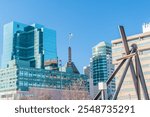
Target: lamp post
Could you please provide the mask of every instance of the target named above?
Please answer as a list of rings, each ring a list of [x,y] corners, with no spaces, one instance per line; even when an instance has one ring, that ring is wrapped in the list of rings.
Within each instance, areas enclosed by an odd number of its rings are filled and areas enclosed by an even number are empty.
[[[60,72],[60,89],[62,89],[62,62],[63,61],[59,60]]]

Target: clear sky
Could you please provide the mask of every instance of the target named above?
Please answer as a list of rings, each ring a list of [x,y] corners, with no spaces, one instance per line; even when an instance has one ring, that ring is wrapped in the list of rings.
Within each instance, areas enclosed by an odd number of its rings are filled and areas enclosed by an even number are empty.
[[[142,32],[142,24],[145,22],[150,22],[150,0],[0,0],[0,56],[2,49],[2,28],[5,23],[12,21],[16,21],[28,24],[37,23],[44,25],[57,31],[57,44],[58,56],[62,61],[64,65],[68,59],[67,54],[67,50],[68,42],[67,37],[68,33],[72,32],[74,34],[73,38],[71,42],[73,53],[73,60],[77,67],[82,73],[82,67],[89,64],[90,59],[92,51],[92,47],[101,41],[105,41],[111,43],[110,41],[120,37],[118,30],[118,25],[124,25],[127,35],[130,35]]]

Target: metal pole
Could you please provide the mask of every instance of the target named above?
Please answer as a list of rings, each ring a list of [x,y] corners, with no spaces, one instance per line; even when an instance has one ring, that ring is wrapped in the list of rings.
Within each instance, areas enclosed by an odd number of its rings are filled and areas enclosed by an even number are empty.
[[[124,27],[123,26],[119,26],[119,29],[122,40],[123,46],[124,44],[125,51],[127,55],[130,53],[127,41],[126,34],[125,35]],[[132,60],[130,63],[130,69],[133,80],[135,89],[136,90],[136,94],[138,98],[139,99],[140,99],[138,94],[139,94],[138,90],[137,83],[138,82],[136,76],[133,64]]]
[[[71,46],[71,40],[73,36],[72,32],[71,34],[70,32],[68,35],[69,45],[70,48]]]
[[[60,75],[60,89],[62,89],[62,62],[63,61],[59,60],[60,64],[59,63],[61,71],[59,72],[61,72]]]
[[[149,96],[148,92],[145,81],[142,69],[141,65],[138,54],[137,54],[135,58],[137,60],[138,70],[140,77],[139,76],[141,83],[141,85],[143,89],[145,99],[148,100],[149,100]]]
[[[138,66],[137,62],[138,64],[138,62],[136,58],[136,55],[135,58],[135,64],[136,72],[137,80],[137,84],[138,96],[139,96],[138,99],[141,100],[140,89],[139,77]],[[137,51],[136,54],[137,56]]]
[[[121,62],[113,73],[110,77],[106,82],[107,86],[109,85],[109,84],[115,76],[120,69],[127,59],[122,60]]]
[[[114,95],[112,99],[115,100],[117,99],[119,92],[123,83],[125,77],[130,64],[132,60],[132,59],[131,57],[128,61],[123,73],[117,88]]]

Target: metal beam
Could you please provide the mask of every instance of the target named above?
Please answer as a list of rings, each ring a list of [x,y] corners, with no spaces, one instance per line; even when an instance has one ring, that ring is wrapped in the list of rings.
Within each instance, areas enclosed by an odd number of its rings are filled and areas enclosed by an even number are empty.
[[[121,62],[113,73],[110,77],[106,82],[107,86],[109,85],[109,84],[115,76],[120,69],[123,65],[127,59],[122,60]],[[97,92],[99,93],[94,97],[94,100],[96,100],[100,97],[101,93],[101,91]]]
[[[140,88],[139,77],[138,66],[137,62],[138,62],[135,56],[135,64],[136,72],[137,80],[137,84],[138,96],[138,100],[141,100]],[[136,54],[137,56],[137,51]]]
[[[101,91],[99,91],[99,93],[95,96],[93,100],[98,100],[101,94]]]
[[[120,69],[123,65],[127,59],[123,59],[125,60],[121,60],[123,61],[121,62],[113,73],[110,77],[106,82],[107,86],[109,85],[109,84],[115,76]]]
[[[124,27],[123,26],[119,26],[120,33],[122,40],[123,46],[124,44],[125,51],[127,55],[130,54],[129,47],[127,41],[126,35],[124,29]],[[138,93],[139,95],[137,84],[138,83],[137,78],[135,72],[134,65],[133,67],[133,63],[131,60],[130,65],[130,69],[133,80],[135,89],[136,90],[136,94],[139,100],[139,96]]]
[[[139,78],[141,82],[141,85],[143,89],[145,99],[148,100],[149,100],[149,96],[148,92],[145,81],[142,69],[141,65],[138,54],[137,54],[135,58],[137,60],[138,72],[140,76]]]
[[[116,59],[116,61],[120,61],[121,60],[130,58],[136,55],[135,54],[135,53],[131,54],[130,54],[122,57],[118,59]]]
[[[132,59],[131,57],[128,61],[123,73],[117,88],[114,95],[112,99],[115,100],[117,99],[118,95],[124,80],[128,69],[130,64],[132,60]]]
[[[124,44],[125,51],[127,55],[130,53],[128,44],[126,36],[124,29],[124,27],[123,26],[119,26],[119,29],[122,40],[123,46]]]

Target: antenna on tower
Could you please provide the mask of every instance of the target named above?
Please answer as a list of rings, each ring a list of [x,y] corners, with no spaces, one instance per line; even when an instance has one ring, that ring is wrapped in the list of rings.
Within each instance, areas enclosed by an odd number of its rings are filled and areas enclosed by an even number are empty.
[[[69,46],[68,47],[68,59],[66,71],[69,72],[73,73],[80,74],[74,63],[72,61],[72,57],[71,44],[71,40],[73,36],[72,32],[71,34],[70,32],[68,35]]]
[[[73,33],[69,33],[68,36],[69,44],[69,48],[71,45],[71,40],[73,36]]]
[[[70,67],[71,65],[72,60],[71,53],[72,55],[71,50],[71,46],[70,41],[71,43],[71,37],[72,39],[73,35],[72,33],[69,33],[68,37],[69,41],[68,54],[68,60]]]

